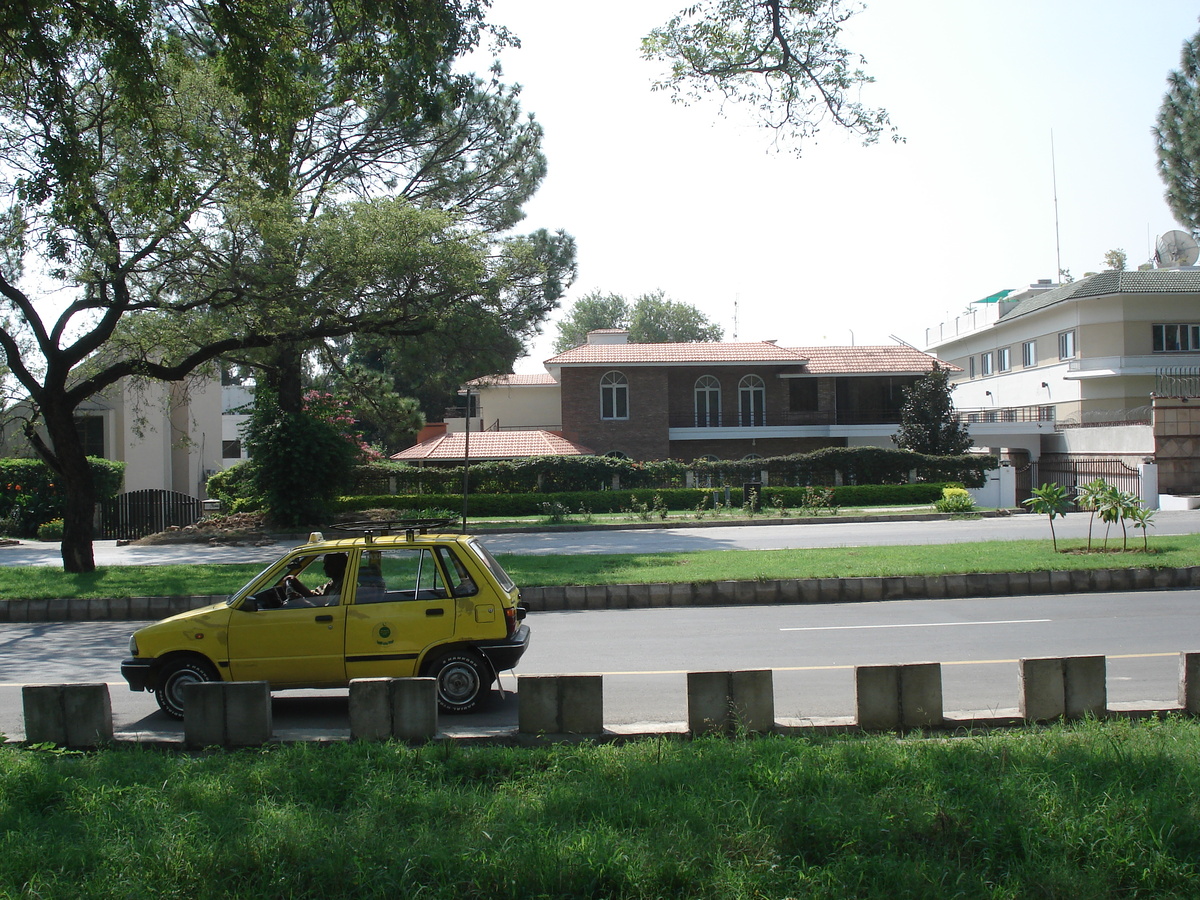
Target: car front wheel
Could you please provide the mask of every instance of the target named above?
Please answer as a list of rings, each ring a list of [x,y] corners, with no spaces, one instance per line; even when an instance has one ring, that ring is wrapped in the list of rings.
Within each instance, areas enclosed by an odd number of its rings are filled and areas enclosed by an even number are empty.
[[[159,706],[168,715],[177,719],[183,719],[183,688],[189,684],[214,681],[219,680],[219,676],[210,664],[202,660],[193,658],[178,660],[167,664],[160,673],[155,690],[155,696]]]
[[[469,652],[455,652],[439,658],[431,668],[430,675],[436,679],[437,695],[439,707],[447,712],[460,713],[474,709],[486,698],[494,678],[488,665],[481,657]]]

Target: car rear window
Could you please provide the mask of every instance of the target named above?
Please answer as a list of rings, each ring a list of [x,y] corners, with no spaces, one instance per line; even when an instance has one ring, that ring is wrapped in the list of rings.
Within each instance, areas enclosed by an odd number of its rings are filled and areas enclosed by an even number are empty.
[[[515,589],[515,583],[499,563],[484,546],[475,540],[471,540],[467,544],[475,554],[484,564],[494,576],[502,589],[507,592]]]

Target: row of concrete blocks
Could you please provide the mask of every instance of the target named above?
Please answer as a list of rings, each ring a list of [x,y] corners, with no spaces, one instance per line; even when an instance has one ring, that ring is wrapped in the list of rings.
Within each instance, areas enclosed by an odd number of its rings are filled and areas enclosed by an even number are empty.
[[[939,727],[943,722],[941,663],[855,667],[856,723],[862,730],[881,731]],[[260,746],[272,738],[272,710],[267,682],[210,682],[185,686],[184,744],[189,748]],[[351,739],[427,741],[438,735],[438,711],[434,678],[367,678],[350,682],[349,711]],[[688,728],[691,734],[766,733],[776,729],[772,670],[688,673],[687,677]],[[1020,717],[1031,722],[1107,715],[1106,660],[1102,655],[1064,658],[1030,658],[1019,660]],[[106,684],[24,686],[23,699],[27,742],[76,747],[91,747],[114,740],[110,695]],[[603,733],[603,675],[533,675],[518,677],[518,733],[529,735],[599,735]],[[1178,700],[1181,712],[1200,715],[1200,653],[1180,653]]]
[[[522,603],[532,610],[590,610],[731,605],[823,603],[1009,596],[1200,587],[1200,566],[1156,569],[1142,568],[1016,573],[984,573],[932,576],[903,576],[642,584],[522,588]],[[225,600],[225,595],[173,597],[14,600],[0,602],[0,622],[154,620]]]

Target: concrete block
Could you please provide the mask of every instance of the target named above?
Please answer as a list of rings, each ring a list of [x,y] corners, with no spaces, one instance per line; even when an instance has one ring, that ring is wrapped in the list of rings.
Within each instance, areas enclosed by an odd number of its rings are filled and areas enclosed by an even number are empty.
[[[438,734],[438,711],[435,678],[365,678],[351,680],[349,699],[350,729],[352,739],[367,740],[385,740],[392,739],[417,742],[432,740]]]
[[[272,712],[269,685],[264,681],[250,682],[201,682],[183,686],[184,716],[184,745],[192,749],[213,746],[230,748],[258,746],[269,742],[272,730]]]
[[[1200,653],[1193,652],[1189,653],[1180,653],[1178,703],[1184,712],[1194,715],[1200,714]]]
[[[884,599],[884,593],[883,578],[871,576],[859,579],[861,586],[861,601],[866,602],[872,602]]]
[[[1078,718],[1088,715],[1103,717],[1107,712],[1106,669],[1106,661],[1104,656],[1073,657],[1064,659],[1064,697],[1065,715],[1069,718]]]
[[[52,743],[60,746],[81,748],[92,747],[112,741],[114,735],[110,695],[106,684],[102,683],[84,684],[28,685],[22,686],[22,695],[26,740],[31,743]]]
[[[676,583],[670,585],[670,605],[673,607],[683,607],[692,605],[694,596],[694,585],[691,583]]]
[[[649,590],[649,605],[654,608],[662,608],[670,606],[671,588],[671,584],[661,583],[655,583],[648,586]]]
[[[632,585],[612,585],[607,588],[607,609],[627,609],[632,605],[630,601],[632,592]]]
[[[905,578],[902,576],[883,576],[882,599],[888,600],[905,598]]]
[[[945,586],[946,596],[952,598],[957,598],[966,596],[966,580],[964,575],[960,574],[952,574],[944,577],[943,580]]]
[[[602,585],[591,585],[584,588],[584,592],[585,600],[583,608],[590,610],[601,610],[609,608],[610,604],[610,592],[608,586]]]
[[[727,734],[743,730],[754,733],[768,733],[775,728],[773,681],[772,670],[743,670],[741,671],[688,673],[687,684],[689,729],[693,735],[714,733]]]
[[[603,684],[601,675],[519,675],[518,680],[518,732],[525,734],[599,734],[603,732]]]
[[[563,589],[564,597],[564,608],[568,610],[579,610],[587,608],[586,603],[587,594],[585,587],[577,586],[567,586]]]
[[[856,702],[856,717],[859,727],[868,730],[891,730],[901,728],[934,727],[941,725],[944,718],[940,663],[918,663],[898,666],[861,666],[855,668]]]
[[[1020,712],[1022,718],[1028,721],[1048,721],[1065,716],[1065,681],[1063,673],[1063,660],[1058,658],[1028,658],[1019,660]]]
[[[899,666],[899,699],[901,723],[905,728],[941,726],[944,717],[942,684],[940,663],[918,663]]]
[[[855,666],[856,720],[860,728],[867,730],[893,730],[901,727],[900,688],[899,666],[891,665]]]

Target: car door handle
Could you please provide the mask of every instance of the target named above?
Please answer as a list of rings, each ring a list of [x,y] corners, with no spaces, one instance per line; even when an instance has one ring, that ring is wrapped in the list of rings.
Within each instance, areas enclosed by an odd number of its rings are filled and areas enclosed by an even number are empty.
[[[315,617],[315,621],[319,623],[326,623],[333,622],[334,618],[331,614],[327,614],[325,615],[319,615]]]
[[[444,609],[438,608],[428,608],[425,613],[427,617],[439,617],[444,615]]]

